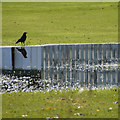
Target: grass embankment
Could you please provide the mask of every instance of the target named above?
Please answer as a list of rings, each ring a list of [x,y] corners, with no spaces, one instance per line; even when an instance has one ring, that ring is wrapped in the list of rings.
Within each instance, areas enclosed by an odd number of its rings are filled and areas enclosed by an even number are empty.
[[[28,37],[26,41],[26,45],[38,45],[43,44],[64,43],[99,43],[118,42],[118,3],[108,3],[110,2],[102,3],[92,3],[94,2],[83,3],[79,2],[75,3],[48,3],[44,2],[44,3],[40,2],[36,3],[25,2],[21,3],[17,2],[16,3],[10,2],[8,3],[4,2],[6,3],[2,3],[2,45],[15,45],[14,43],[20,38],[23,32],[26,31],[28,32]]]
[[[109,89],[99,90],[101,89],[95,90],[85,90],[81,92],[82,91],[76,90],[71,90],[67,91],[63,90],[62,92],[58,91],[42,92],[35,92],[37,93],[31,92],[27,92],[21,93],[23,92],[13,93],[5,93],[2,95],[3,107],[2,105],[3,111],[2,109],[3,117],[4,118],[23,118],[21,117],[30,118],[39,118],[54,117],[58,114],[60,118],[117,118],[118,116],[118,89],[114,88],[115,89]]]

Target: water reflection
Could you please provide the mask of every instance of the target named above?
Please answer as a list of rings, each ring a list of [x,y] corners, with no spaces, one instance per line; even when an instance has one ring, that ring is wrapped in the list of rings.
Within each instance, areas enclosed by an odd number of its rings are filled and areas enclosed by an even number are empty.
[[[20,47],[22,48],[15,48],[25,57],[23,58],[27,58],[27,52],[24,47]]]
[[[2,80],[0,82],[0,91],[3,92],[18,92],[23,91],[21,92],[35,91],[50,90],[55,89],[53,90],[64,89],[69,89],[67,88],[73,89],[85,87],[89,88],[90,87],[95,87],[104,86],[104,87],[108,86],[110,87],[114,85],[119,86],[119,78],[120,66],[116,65],[117,64],[112,65],[106,64],[108,65],[96,65],[92,66],[88,65],[80,65],[74,68],[70,66],[66,65],[66,67],[64,64],[64,70],[62,66],[61,66],[56,69],[56,67],[55,66],[51,66],[47,68],[47,71],[44,67],[41,71],[7,71],[9,72],[4,71],[1,77]]]

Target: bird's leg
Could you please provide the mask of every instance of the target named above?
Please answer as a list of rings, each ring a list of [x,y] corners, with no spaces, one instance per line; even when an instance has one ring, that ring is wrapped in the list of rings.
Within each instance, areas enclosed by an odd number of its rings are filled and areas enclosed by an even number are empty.
[[[24,47],[25,45],[24,41],[23,43],[22,41],[23,45]]]
[[[22,47],[23,47],[23,43],[21,42]]]

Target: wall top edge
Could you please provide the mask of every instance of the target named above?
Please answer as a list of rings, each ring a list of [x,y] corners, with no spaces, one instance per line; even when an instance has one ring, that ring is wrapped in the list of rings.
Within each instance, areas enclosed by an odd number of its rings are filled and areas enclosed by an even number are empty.
[[[119,2],[119,0],[0,0],[2,2]]]
[[[36,45],[22,46],[0,46],[0,48],[5,48],[18,47],[31,47],[44,46],[52,46],[65,45],[91,45],[87,43],[80,43],[82,44],[78,43],[74,43],[76,44],[46,44],[40,45]],[[102,44],[119,44],[120,46],[120,43],[91,43],[92,45],[97,44],[97,45]]]

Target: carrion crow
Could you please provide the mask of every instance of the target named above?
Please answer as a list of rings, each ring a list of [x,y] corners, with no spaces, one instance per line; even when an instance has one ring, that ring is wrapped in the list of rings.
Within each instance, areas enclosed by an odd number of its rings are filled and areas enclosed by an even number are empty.
[[[20,41],[22,45],[23,42],[25,46],[25,43],[24,43],[26,39],[27,35],[26,37],[27,32],[24,32],[21,38],[19,39],[18,40],[15,44],[19,43]]]

